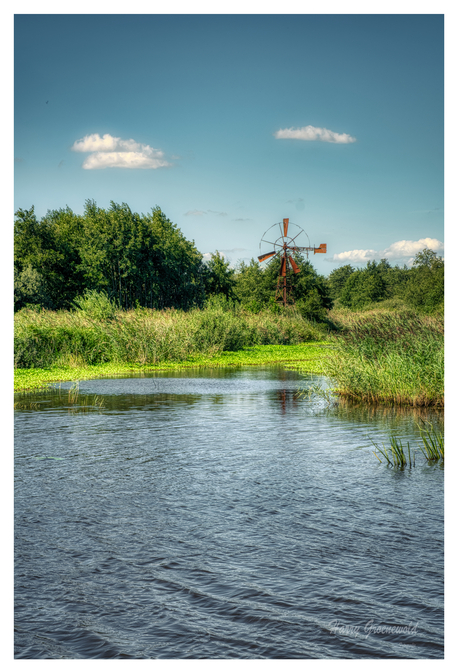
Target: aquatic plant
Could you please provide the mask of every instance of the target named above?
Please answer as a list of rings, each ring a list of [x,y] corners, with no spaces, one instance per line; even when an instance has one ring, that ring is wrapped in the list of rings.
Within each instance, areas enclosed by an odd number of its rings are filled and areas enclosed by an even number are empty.
[[[370,440],[378,452],[372,451],[379,461],[385,460],[388,465],[396,467],[415,466],[415,455],[418,447],[426,460],[431,463],[439,461],[444,462],[444,435],[440,426],[435,427],[433,423],[419,418],[422,424],[416,423],[423,443],[418,443],[416,448],[412,448],[412,454],[409,442],[407,442],[407,455],[406,455],[403,441],[392,435],[389,437],[390,445],[388,450],[384,444],[379,445],[371,439]]]
[[[288,368],[307,370],[314,372],[319,372],[321,358],[324,356],[324,348],[327,342],[311,342],[294,345],[257,345],[237,351],[223,352],[213,355],[200,354],[190,355],[184,360],[173,360],[161,361],[154,364],[145,364],[121,362],[111,362],[92,365],[56,366],[44,369],[36,368],[30,369],[18,368],[14,369],[14,388],[16,392],[42,389],[53,383],[104,377],[112,377],[119,374],[134,373],[157,370],[170,370],[174,371],[191,368],[213,368],[277,364],[282,363]]]
[[[432,423],[421,419],[422,425],[417,425],[419,429],[421,440],[422,438],[422,444],[420,444],[420,448],[426,460],[430,462],[440,461],[444,462],[444,437],[443,433],[439,427],[438,428],[434,427]]]
[[[390,466],[401,468],[408,466],[410,467],[415,466],[415,455],[414,451],[411,453],[409,441],[407,444],[407,455],[406,455],[403,442],[395,436],[389,436],[390,446],[388,450],[384,444],[380,446],[371,439],[371,441],[378,452],[386,462]],[[373,451],[374,454],[381,463],[382,461],[377,453]]]
[[[78,400],[79,394],[79,381],[76,381],[71,387],[68,392],[68,399],[69,403],[74,403]]]

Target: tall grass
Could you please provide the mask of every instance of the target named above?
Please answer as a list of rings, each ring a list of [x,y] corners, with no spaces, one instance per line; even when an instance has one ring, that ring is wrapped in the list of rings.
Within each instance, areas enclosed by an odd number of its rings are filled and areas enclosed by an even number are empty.
[[[334,346],[331,355],[324,363],[324,373],[334,379],[338,393],[345,397],[362,401],[398,404],[410,404],[416,406],[444,406],[444,328],[442,316],[423,316],[409,310],[399,312],[375,310],[357,314],[346,312],[333,316],[340,331],[331,336]]]
[[[380,446],[372,440],[372,442],[377,451],[373,453],[381,463],[382,461],[379,456],[385,459],[386,463],[390,466],[401,468],[408,466],[410,467],[415,466],[415,455],[413,450],[411,457],[410,445],[407,441],[407,456],[406,454],[403,442],[392,435],[390,438],[390,446],[388,450],[384,444]]]
[[[444,434],[442,425],[435,426],[431,423],[421,419],[422,425],[416,423],[419,429],[421,441],[416,446],[411,448],[409,442],[407,442],[407,455],[406,449],[402,441],[393,435],[389,437],[390,445],[388,449],[384,444],[380,445],[370,439],[377,452],[373,451],[374,454],[381,463],[385,460],[387,465],[399,468],[410,467],[415,466],[415,456],[418,448],[427,462],[432,464],[436,462],[444,463]]]
[[[438,427],[434,427],[433,424],[426,421],[421,420],[422,425],[418,425],[422,442],[420,448],[426,460],[432,462],[440,460],[440,461],[444,462],[444,432]]]
[[[129,311],[118,310],[95,313],[93,306],[85,310],[85,303],[80,301],[80,307],[73,311],[52,311],[24,309],[15,314],[15,367],[20,368],[45,368],[53,366],[80,366],[111,362],[150,364],[166,361],[182,361],[193,355],[203,354],[213,356],[225,351],[234,351],[254,345],[285,344],[296,344],[311,340],[322,340],[325,336],[325,327],[305,321],[296,311],[286,311],[278,316],[269,310],[254,314],[245,311],[237,305],[211,305],[202,310],[197,309],[186,312],[174,310],[157,311],[141,308]]]

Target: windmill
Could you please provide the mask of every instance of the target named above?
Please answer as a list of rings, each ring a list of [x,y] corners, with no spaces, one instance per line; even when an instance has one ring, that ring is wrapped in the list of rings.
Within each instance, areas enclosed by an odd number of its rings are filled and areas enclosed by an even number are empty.
[[[291,293],[291,267],[294,274],[300,273],[300,270],[293,258],[294,253],[306,253],[308,259],[308,252],[313,250],[314,254],[327,252],[327,244],[321,244],[318,248],[310,246],[309,238],[305,231],[295,224],[291,223],[291,230],[295,227],[293,233],[296,234],[292,237],[288,235],[289,223],[289,219],[285,218],[282,223],[280,222],[273,225],[265,232],[260,242],[259,247],[261,253],[258,257],[259,262],[263,262],[267,259],[277,257],[280,262],[280,266],[275,297],[275,301],[279,302],[286,306],[289,302],[294,303]],[[267,252],[262,252],[263,249],[273,249]],[[302,244],[308,241],[308,245]],[[278,227],[280,235],[278,237]]]

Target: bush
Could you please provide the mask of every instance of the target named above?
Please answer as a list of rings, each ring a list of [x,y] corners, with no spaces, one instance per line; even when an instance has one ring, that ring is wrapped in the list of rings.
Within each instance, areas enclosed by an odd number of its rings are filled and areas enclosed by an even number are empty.
[[[110,299],[105,291],[85,290],[83,295],[76,298],[73,303],[76,309],[81,312],[81,314],[95,320],[106,320],[114,318],[116,310],[116,303]]]

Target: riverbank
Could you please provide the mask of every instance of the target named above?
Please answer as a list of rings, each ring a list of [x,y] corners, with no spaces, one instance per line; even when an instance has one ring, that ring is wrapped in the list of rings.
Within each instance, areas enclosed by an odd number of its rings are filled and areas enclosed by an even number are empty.
[[[22,369],[15,369],[14,376],[14,392],[37,390],[53,383],[108,377],[125,374],[170,370],[178,370],[190,368],[217,368],[226,367],[286,364],[293,365],[308,373],[321,373],[324,359],[328,352],[329,341],[314,341],[295,345],[260,345],[233,352],[223,352],[214,356],[191,356],[181,361],[168,361],[150,365],[121,362],[110,362],[93,365],[73,366],[55,366],[44,368]]]
[[[332,316],[339,329],[336,335],[331,335],[331,345],[330,356],[322,360],[322,374],[334,378],[335,390],[340,396],[354,401],[392,405],[408,405],[416,407],[444,407],[444,320],[442,314],[432,315],[421,314],[412,310],[388,311],[376,309],[357,313],[346,311]]]
[[[15,317],[15,391],[33,390],[52,383],[159,370],[178,370],[188,368],[283,364],[294,366],[303,372],[325,375],[336,393],[345,398],[360,402],[442,408],[444,404],[444,326],[442,314],[427,315],[405,308],[394,310],[378,308],[357,312],[342,310],[329,311],[327,325],[307,321],[293,308],[280,314],[268,309],[254,314],[235,304],[214,304],[203,310],[181,311],[154,311],[141,309],[96,315],[83,311],[20,311]]]

